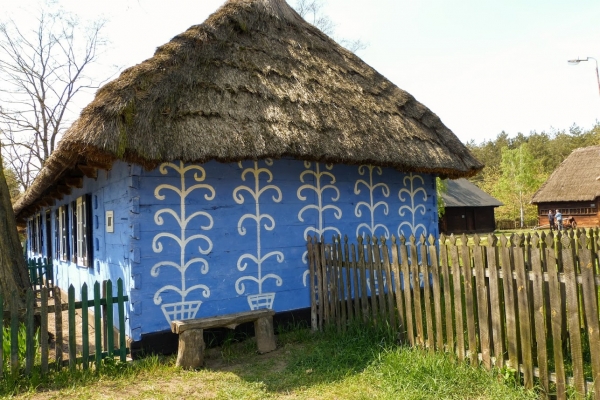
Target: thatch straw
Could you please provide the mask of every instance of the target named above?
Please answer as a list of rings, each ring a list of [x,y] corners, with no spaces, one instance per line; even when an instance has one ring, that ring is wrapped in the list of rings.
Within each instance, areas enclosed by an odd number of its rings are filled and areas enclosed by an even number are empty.
[[[597,179],[600,175],[600,146],[592,146],[574,150],[557,168],[548,179],[533,196],[532,203],[558,202],[575,201],[594,201],[600,194],[600,183]]]
[[[361,60],[304,20],[282,0],[230,0],[202,24],[192,27],[158,49],[153,57],[123,72],[120,77],[104,86],[65,135],[46,167],[53,173],[42,173],[15,208],[17,213],[31,204],[62,177],[69,173],[69,169],[55,166],[58,158],[69,159],[71,168],[76,161],[100,158],[119,159],[153,168],[163,161],[178,160],[199,163],[214,160],[225,162],[253,159],[289,157],[334,163],[365,164],[394,167],[402,171],[428,173],[454,178],[472,176],[483,167],[436,115]]]

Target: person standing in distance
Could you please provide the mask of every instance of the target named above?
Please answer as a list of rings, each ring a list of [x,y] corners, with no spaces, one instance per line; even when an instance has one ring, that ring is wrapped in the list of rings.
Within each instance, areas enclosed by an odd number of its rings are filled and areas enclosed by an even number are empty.
[[[554,227],[554,214],[552,210],[549,210],[548,215],[548,219],[551,232],[553,231]]]
[[[563,227],[562,219],[562,215],[558,209],[557,209],[555,214],[555,218],[557,225],[557,229],[558,231],[562,231]]]

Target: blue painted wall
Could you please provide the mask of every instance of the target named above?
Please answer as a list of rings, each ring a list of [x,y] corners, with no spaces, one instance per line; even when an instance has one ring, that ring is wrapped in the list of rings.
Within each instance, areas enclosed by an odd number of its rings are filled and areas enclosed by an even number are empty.
[[[323,164],[284,159],[222,164],[214,161],[200,165],[185,165],[177,161],[164,164],[152,171],[118,162],[108,174],[100,171],[97,180],[85,179],[84,186],[58,202],[53,209],[87,193],[92,193],[94,222],[94,267],[89,269],[59,262],[56,271],[58,285],[62,288],[98,280],[123,278],[130,298],[127,333],[134,340],[141,340],[141,334],[169,330],[169,319],[197,317],[244,311],[254,307],[271,307],[279,312],[311,306],[307,287],[306,235],[323,234],[327,237],[339,233],[350,237],[363,234],[419,236],[423,234],[438,236],[437,205],[434,176],[402,173],[393,169]],[[105,232],[104,216],[107,209],[115,212],[115,232]]]

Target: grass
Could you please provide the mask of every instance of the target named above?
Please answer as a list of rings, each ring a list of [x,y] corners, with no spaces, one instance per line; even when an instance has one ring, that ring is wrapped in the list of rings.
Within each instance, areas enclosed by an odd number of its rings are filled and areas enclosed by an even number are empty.
[[[196,371],[183,370],[176,367],[174,357],[165,358],[153,356],[127,364],[107,363],[99,374],[81,371],[56,373],[47,379],[39,379],[33,384],[21,379],[10,387],[6,381],[0,383],[0,393],[6,397],[41,399],[101,398],[164,399],[176,398],[259,399],[372,399],[427,399],[431,398],[450,399],[534,399],[537,395],[512,384],[506,384],[499,371],[489,372],[457,362],[448,354],[433,354],[420,350],[396,345],[391,335],[386,331],[357,326],[342,334],[333,331],[313,334],[308,329],[295,327],[278,335],[279,347],[275,352],[262,355],[255,354],[255,347],[250,340],[242,342],[228,341],[221,347],[208,352],[206,358],[207,368]]]

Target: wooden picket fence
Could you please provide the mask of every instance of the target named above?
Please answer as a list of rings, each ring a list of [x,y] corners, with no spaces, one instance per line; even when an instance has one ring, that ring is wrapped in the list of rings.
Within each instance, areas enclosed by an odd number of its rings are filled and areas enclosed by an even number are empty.
[[[27,266],[32,287],[35,293],[41,292],[42,285],[50,289],[54,288],[53,264],[52,259],[42,258],[29,258],[27,261]]]
[[[4,310],[4,295],[0,292],[0,314],[4,316],[0,322],[0,332],[4,332],[4,321],[9,321],[7,327],[10,332],[10,354],[4,354],[4,335],[0,334],[0,379],[7,373],[4,360],[8,359],[11,375],[22,373],[29,376],[35,368],[43,375],[48,373],[51,368],[57,370],[68,367],[72,369],[79,368],[87,369],[92,365],[98,370],[103,358],[110,357],[125,361],[127,353],[125,329],[125,303],[129,299],[124,294],[122,279],[117,279],[117,295],[113,297],[113,289],[111,280],[105,281],[105,296],[101,296],[101,285],[97,281],[93,287],[93,299],[89,296],[87,283],[81,287],[81,301],[75,301],[75,288],[71,284],[68,290],[68,303],[61,303],[61,290],[57,287],[49,288],[42,285],[38,298],[31,287],[26,294],[26,309],[18,309],[14,306],[9,310]],[[19,354],[19,337],[20,321],[24,321],[26,334],[24,342],[25,352],[25,366],[21,365]],[[68,330],[68,357],[64,360],[63,347],[63,313],[68,310],[67,326]],[[118,346],[115,342],[113,318],[114,314],[113,305],[117,305],[118,325]],[[54,317],[54,343],[50,347],[49,340],[49,315]],[[79,310],[81,325],[81,343],[77,342],[77,325],[76,310]],[[90,317],[93,318],[94,325],[93,342],[90,344]],[[39,326],[39,337],[35,336],[36,319]],[[51,292],[55,304],[49,304]],[[95,352],[89,350],[92,343]],[[14,291],[12,297],[18,296]],[[77,351],[78,346],[82,349]]]
[[[594,393],[600,399],[600,324],[598,306],[598,289],[600,285],[598,241],[597,231],[580,231],[575,234],[498,237],[490,235],[484,240],[476,235],[471,240],[463,235],[460,239],[442,236],[438,242],[432,237],[406,241],[404,237],[385,239],[357,238],[357,244],[348,244],[348,238],[333,237],[332,242],[325,243],[323,237],[308,238],[307,243],[309,261],[312,329],[318,330],[330,324],[342,330],[353,320],[390,326],[404,343],[429,349],[454,353],[457,358],[490,369],[495,366],[520,375],[526,388],[540,387],[543,395],[566,399],[568,385],[579,395]]]

